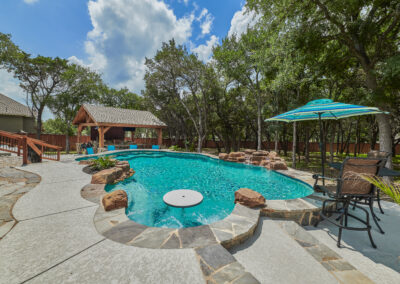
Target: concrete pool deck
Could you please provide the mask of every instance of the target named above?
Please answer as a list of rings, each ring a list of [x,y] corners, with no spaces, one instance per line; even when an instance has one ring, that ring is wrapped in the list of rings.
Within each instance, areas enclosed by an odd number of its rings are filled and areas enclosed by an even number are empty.
[[[396,255],[399,251],[398,238],[398,228],[392,228],[400,217],[399,206],[395,205],[387,214],[382,216],[383,224],[387,231],[387,235],[379,235],[375,231],[373,236],[377,238],[378,249],[374,250],[369,246],[367,237],[360,233],[344,234],[344,241],[355,248],[336,249],[334,240],[327,234],[326,230],[336,231],[322,222],[318,229],[307,228],[307,233],[325,244],[323,250],[301,246],[279,221],[263,217],[255,236],[241,245],[232,249],[231,254],[218,244],[198,248],[176,249],[151,249],[124,245],[105,238],[96,230],[93,219],[98,205],[82,198],[80,190],[90,182],[90,176],[82,172],[82,167],[70,158],[60,162],[47,162],[25,166],[22,170],[34,173],[42,177],[41,182],[18,200],[13,209],[13,215],[19,222],[0,242],[0,283],[100,283],[206,283],[248,283],[350,283],[347,278],[338,279],[318,260],[326,254],[349,262],[354,273],[350,279],[360,281],[367,279],[377,283],[400,283],[400,275],[396,267]],[[343,277],[348,276],[349,266],[339,262],[342,266],[339,271]],[[380,259],[375,259],[373,255],[379,255]],[[390,255],[390,263],[386,260]]]

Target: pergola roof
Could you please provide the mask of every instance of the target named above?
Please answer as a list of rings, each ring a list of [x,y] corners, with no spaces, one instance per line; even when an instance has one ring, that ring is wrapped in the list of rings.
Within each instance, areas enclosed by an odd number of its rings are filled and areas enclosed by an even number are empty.
[[[0,115],[20,116],[27,117],[33,117],[28,107],[4,95],[0,93]]]
[[[135,110],[101,106],[84,104],[80,109],[74,119],[73,124],[77,125],[82,124],[104,125],[121,126],[143,127],[160,128],[165,128],[167,125],[150,112],[146,111]]]

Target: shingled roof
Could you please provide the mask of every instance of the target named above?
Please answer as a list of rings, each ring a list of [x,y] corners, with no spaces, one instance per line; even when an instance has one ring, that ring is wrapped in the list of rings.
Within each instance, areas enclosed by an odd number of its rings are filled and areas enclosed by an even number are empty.
[[[103,124],[113,124],[136,125],[150,126],[157,127],[166,127],[166,124],[160,120],[154,115],[150,111],[145,111],[126,109],[93,105],[84,104],[82,107],[96,123]]]
[[[0,93],[0,115],[19,116],[28,117],[32,117],[32,115],[28,107],[4,95]]]

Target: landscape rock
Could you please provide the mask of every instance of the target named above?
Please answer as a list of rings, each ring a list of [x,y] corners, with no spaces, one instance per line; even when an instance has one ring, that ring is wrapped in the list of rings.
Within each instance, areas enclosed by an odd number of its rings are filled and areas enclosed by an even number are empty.
[[[245,149],[244,152],[246,155],[251,155],[255,152],[257,151],[253,149]]]
[[[238,203],[245,206],[253,208],[253,207],[264,206],[265,202],[265,198],[259,193],[247,188],[241,188],[235,192],[235,203]]]
[[[122,169],[124,173],[129,172],[130,168],[129,162],[127,161],[121,161],[119,162],[114,166]]]
[[[123,172],[122,168],[114,167],[112,168],[106,169],[96,173],[92,176],[91,184],[113,184],[118,179],[122,176]]]
[[[123,173],[120,178],[116,179],[114,183],[122,181],[126,179],[127,178],[131,177],[135,172],[133,169],[129,169],[127,172],[123,172]]]
[[[219,153],[219,159],[224,160],[226,160],[227,159],[229,155],[225,153]]]
[[[122,208],[126,208],[128,205],[128,200],[126,192],[122,190],[117,190],[103,196],[102,203],[105,211],[109,211]]]
[[[93,160],[82,160],[77,164],[82,165],[91,165],[93,162]]]
[[[261,162],[261,161],[266,159],[266,156],[253,156],[251,160],[254,161],[256,161]]]
[[[268,156],[270,159],[274,159],[275,157],[279,157],[279,156],[275,151],[271,151],[268,155]]]
[[[234,158],[243,157],[245,156],[245,153],[243,152],[231,152],[229,155],[230,158]]]
[[[252,153],[253,157],[258,156],[267,157],[269,153],[268,151],[257,151]]]
[[[271,162],[266,166],[268,169],[275,170],[288,170],[288,168],[285,162],[281,161],[274,161],[272,162]]]

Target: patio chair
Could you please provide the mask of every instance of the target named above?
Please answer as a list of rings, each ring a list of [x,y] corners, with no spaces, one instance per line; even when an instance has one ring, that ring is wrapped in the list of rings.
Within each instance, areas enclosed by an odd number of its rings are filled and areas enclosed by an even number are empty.
[[[383,162],[382,166],[384,167],[385,166],[388,159],[390,158],[391,154],[391,153],[383,151],[381,151],[371,150],[367,155],[368,158],[378,158],[384,161]],[[381,206],[380,199],[380,189],[377,189],[376,196],[377,203],[381,213],[384,214],[384,212]],[[378,219],[379,221],[379,218]]]
[[[113,145],[108,145],[107,148],[108,151],[115,151],[115,146]]]
[[[129,145],[129,149],[138,149],[138,145],[134,144],[136,145]]]
[[[93,155],[94,153],[94,151],[92,147],[89,147],[87,148],[86,149],[88,155]]]
[[[321,220],[326,220],[339,228],[337,246],[340,247],[343,229],[348,230],[363,231],[367,231],[372,247],[377,248],[372,238],[368,211],[354,202],[360,198],[370,199],[374,197],[374,186],[362,178],[363,175],[377,175],[382,163],[382,159],[370,158],[346,158],[340,171],[339,178],[333,179],[317,175],[312,176],[316,179],[315,188],[327,194],[329,198],[323,201],[322,209],[320,213],[320,218],[315,225],[316,228]],[[365,220],[349,213],[349,209],[350,203],[365,213],[366,218]],[[365,225],[365,227],[354,227],[348,226],[348,220],[349,216]],[[318,181],[323,179],[332,180],[336,180],[336,185],[330,186],[318,185]],[[338,217],[333,216],[332,213],[339,213]],[[330,202],[330,206],[326,205]],[[339,204],[343,205],[339,208]]]
[[[158,145],[152,145],[152,149],[160,149],[160,146]]]

